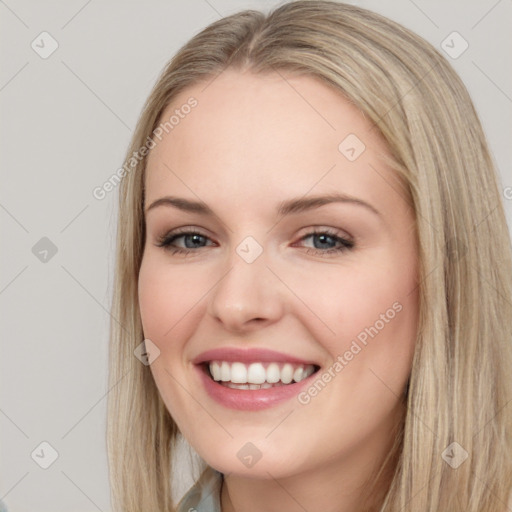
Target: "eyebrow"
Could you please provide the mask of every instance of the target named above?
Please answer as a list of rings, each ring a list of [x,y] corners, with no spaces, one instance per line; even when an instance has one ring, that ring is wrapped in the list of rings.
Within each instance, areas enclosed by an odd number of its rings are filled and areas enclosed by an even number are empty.
[[[287,200],[280,203],[277,209],[277,215],[282,216],[296,214],[329,204],[336,203],[346,203],[361,206],[379,216],[382,214],[370,204],[360,199],[345,194],[337,193],[331,194],[305,197]],[[146,213],[155,208],[161,206],[171,206],[187,212],[210,216],[215,215],[212,209],[203,202],[170,196],[165,196],[154,201],[144,212]]]

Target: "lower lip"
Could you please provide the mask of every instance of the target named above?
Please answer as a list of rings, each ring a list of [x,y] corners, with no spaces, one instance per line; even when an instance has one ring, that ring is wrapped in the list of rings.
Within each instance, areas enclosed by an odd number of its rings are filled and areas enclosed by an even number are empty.
[[[201,378],[204,386],[209,396],[225,407],[238,410],[259,410],[273,407],[298,395],[302,388],[308,385],[313,378],[319,372],[316,372],[300,382],[286,385],[263,389],[251,390],[247,390],[235,389],[224,386],[213,380],[202,366],[196,366]]]

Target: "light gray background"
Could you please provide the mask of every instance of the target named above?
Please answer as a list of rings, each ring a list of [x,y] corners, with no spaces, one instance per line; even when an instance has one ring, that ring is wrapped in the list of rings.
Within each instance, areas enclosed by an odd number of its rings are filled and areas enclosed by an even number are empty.
[[[210,22],[244,8],[266,9],[283,2],[250,0],[126,1],[75,0],[66,2],[9,0],[0,2],[2,65],[0,69],[1,161],[0,217],[2,230],[0,305],[2,309],[0,371],[2,378],[0,410],[1,445],[0,462],[0,494],[11,512],[46,511],[110,511],[105,440],[105,423],[107,384],[107,346],[114,242],[116,190],[101,201],[93,198],[92,189],[103,184],[122,164],[122,159],[142,105],[162,68],[180,46]],[[470,45],[458,59],[448,58],[466,83],[480,115],[501,174],[509,226],[512,218],[512,159],[511,0],[386,0],[359,0],[350,3],[373,9],[407,26],[439,48],[443,39],[456,30]],[[48,469],[42,469],[30,456],[43,440],[51,444],[60,456]],[[30,47],[42,31],[48,31],[60,47],[45,60]],[[32,253],[33,246],[44,236],[55,244],[59,251],[44,264]]]

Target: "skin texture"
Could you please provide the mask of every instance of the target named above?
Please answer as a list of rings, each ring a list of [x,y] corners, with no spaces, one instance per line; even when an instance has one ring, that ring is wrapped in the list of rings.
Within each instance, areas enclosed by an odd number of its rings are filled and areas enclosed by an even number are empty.
[[[165,120],[192,95],[199,103],[151,151],[147,162],[145,207],[163,196],[172,195],[206,203],[216,214],[210,217],[162,205],[147,211],[145,249],[139,276],[139,301],[144,333],[161,351],[150,367],[160,394],[184,436],[208,464],[225,474],[222,496],[223,511],[289,511],[310,510],[360,512],[364,496],[363,484],[390,449],[392,428],[403,416],[402,394],[411,370],[418,316],[417,272],[418,260],[414,214],[397,185],[395,174],[378,159],[387,150],[383,140],[356,108],[335,91],[313,77],[276,73],[261,75],[229,69],[208,84],[198,83],[181,92],[163,115]],[[390,320],[377,323],[378,331],[326,386],[304,406],[296,398],[262,411],[241,411],[225,408],[207,395],[191,361],[202,352],[217,347],[268,348],[317,362],[323,372],[330,368],[364,329],[374,325],[397,302],[402,309]],[[276,208],[284,200],[335,192],[347,194],[370,204],[379,214],[355,203],[334,203],[278,218]],[[205,239],[178,238],[173,246],[192,249],[186,256],[157,245],[159,238],[182,226],[196,229]],[[264,249],[260,256],[249,265],[235,249],[249,235]],[[352,162],[337,147],[350,134],[355,134],[367,148]],[[261,451],[261,459],[250,468],[242,464],[236,453],[249,441]],[[338,252],[325,252],[341,245],[333,239],[307,235],[325,228],[354,242],[353,248]]]

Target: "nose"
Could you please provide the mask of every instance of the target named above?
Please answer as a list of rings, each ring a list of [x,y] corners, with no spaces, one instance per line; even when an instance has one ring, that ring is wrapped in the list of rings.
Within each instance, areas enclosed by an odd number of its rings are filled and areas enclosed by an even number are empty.
[[[226,269],[208,297],[208,313],[227,331],[241,333],[257,329],[271,324],[277,321],[283,316],[285,309],[285,288],[280,280],[276,276],[275,270],[271,271],[267,266],[265,250],[254,262],[248,263],[234,251],[229,261],[229,265]]]

